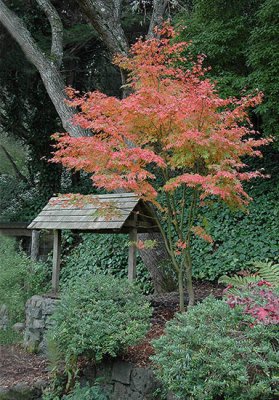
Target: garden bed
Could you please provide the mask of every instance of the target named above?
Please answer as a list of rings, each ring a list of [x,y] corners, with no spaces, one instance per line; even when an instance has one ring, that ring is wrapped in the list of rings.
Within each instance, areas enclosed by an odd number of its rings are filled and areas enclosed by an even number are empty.
[[[47,361],[44,357],[27,353],[18,345],[7,345],[5,346],[0,346],[0,388],[7,388],[13,387],[19,383],[23,383],[29,386],[34,386],[36,382],[47,381],[49,374],[47,366]],[[158,337],[163,333],[166,322],[173,318],[174,314],[178,311],[178,303],[179,305],[178,293],[174,292],[159,296],[155,295],[149,296],[154,310],[152,318],[152,326],[144,340],[136,346],[130,347],[122,356],[123,360],[131,362],[139,366],[148,366],[150,363],[149,358],[153,353],[153,349],[150,343],[152,339]],[[212,283],[195,283],[195,292],[197,301],[200,301],[211,294],[218,298],[222,295],[223,287]]]

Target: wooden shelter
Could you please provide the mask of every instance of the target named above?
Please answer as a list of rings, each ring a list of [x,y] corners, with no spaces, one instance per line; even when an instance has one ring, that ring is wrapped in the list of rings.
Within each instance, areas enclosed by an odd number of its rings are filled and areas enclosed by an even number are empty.
[[[148,205],[138,198],[135,194],[129,193],[121,193],[117,194],[93,195],[86,196],[86,202],[80,205],[64,197],[53,197],[28,227],[28,229],[37,230],[45,229],[48,230],[53,230],[54,237],[53,246],[53,259],[52,290],[55,295],[58,292],[59,286],[60,262],[61,248],[61,231],[66,229],[78,232],[107,233],[124,233],[129,234],[130,239],[128,269],[128,279],[131,280],[135,279],[136,273],[136,249],[137,233],[142,233],[150,231],[158,230],[158,226]]]

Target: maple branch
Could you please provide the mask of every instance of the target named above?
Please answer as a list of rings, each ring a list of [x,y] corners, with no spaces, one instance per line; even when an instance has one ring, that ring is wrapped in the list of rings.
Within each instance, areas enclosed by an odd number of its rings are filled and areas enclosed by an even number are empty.
[[[43,11],[46,15],[48,19],[51,26],[52,36],[51,52],[51,56],[58,68],[61,66],[63,57],[63,25],[60,16],[55,8],[49,0],[36,0],[39,6]]]
[[[164,242],[167,252],[171,259],[174,267],[177,273],[179,273],[179,266],[176,260],[172,249],[171,248],[170,243],[168,240],[161,222],[159,219],[157,214],[152,205],[150,205],[150,209],[153,215],[154,220],[155,219],[158,226]]]
[[[182,199],[181,208],[182,208],[180,224],[180,229],[182,232],[184,220],[185,214],[186,196],[186,186],[184,183],[182,191]]]

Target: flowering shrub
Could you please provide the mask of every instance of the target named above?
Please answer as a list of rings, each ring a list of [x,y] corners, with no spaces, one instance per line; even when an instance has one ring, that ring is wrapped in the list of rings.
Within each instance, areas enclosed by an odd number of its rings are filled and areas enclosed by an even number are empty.
[[[252,283],[243,288],[238,289],[239,294],[229,294],[227,297],[227,304],[232,308],[239,306],[242,308],[244,314],[251,315],[255,319],[255,323],[261,323],[266,325],[271,324],[279,324],[279,298],[276,292],[272,290],[272,285],[268,282],[263,280],[256,283]],[[233,286],[231,285],[227,286],[227,290]]]

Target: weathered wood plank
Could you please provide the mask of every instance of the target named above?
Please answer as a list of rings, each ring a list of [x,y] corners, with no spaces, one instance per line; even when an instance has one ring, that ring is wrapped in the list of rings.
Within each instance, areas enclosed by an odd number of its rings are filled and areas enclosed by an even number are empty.
[[[30,256],[32,261],[36,262],[37,261],[38,261],[39,254],[40,236],[40,231],[38,230],[32,230],[31,250],[31,254]]]
[[[125,212],[118,215],[112,216],[105,218],[105,216],[101,216],[97,214],[81,215],[51,215],[39,214],[34,220],[34,222],[96,222],[103,222],[101,221],[115,222],[113,221],[120,222],[125,221],[130,214],[130,213]]]
[[[71,210],[67,209],[61,210],[62,209],[52,210],[42,210],[38,216],[46,216],[44,217],[53,216],[95,216],[98,209],[97,208],[93,209],[72,209]],[[117,215],[121,213],[122,214],[130,214],[132,207],[128,208],[130,209],[122,208],[124,209],[118,208],[117,207],[116,213],[117,211]]]
[[[53,235],[54,235],[53,242],[53,260],[52,281],[52,290],[53,294],[57,294],[59,290],[59,280],[60,272],[61,252],[61,231],[59,230],[54,230]]]
[[[130,244],[129,248],[128,267],[128,280],[131,281],[135,280],[136,278],[136,250],[137,234],[137,230],[136,228],[132,228],[130,231],[129,236]]]
[[[31,229],[63,229],[83,230],[106,229],[120,229],[123,225],[123,221],[119,222],[34,222],[29,225],[30,230]]]
[[[53,204],[49,203],[43,208],[42,212],[49,211],[54,211],[58,210],[62,211],[71,210],[94,210],[100,208],[95,205],[91,204],[85,204],[79,207],[75,204],[65,204],[62,202],[57,204],[51,205]],[[135,207],[138,202],[138,200],[130,201],[132,200],[128,200],[126,201],[116,201],[118,202],[111,201],[113,207],[117,209],[126,209],[128,210]]]

